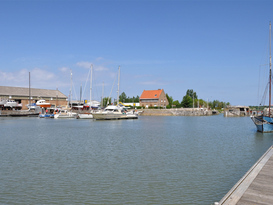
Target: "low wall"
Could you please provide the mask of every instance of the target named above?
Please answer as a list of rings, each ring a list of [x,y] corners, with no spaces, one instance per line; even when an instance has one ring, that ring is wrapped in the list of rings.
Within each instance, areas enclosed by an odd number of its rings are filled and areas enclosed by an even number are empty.
[[[146,116],[206,116],[219,114],[219,112],[215,110],[210,110],[198,108],[178,108],[176,109],[143,109],[139,110],[139,115]]]

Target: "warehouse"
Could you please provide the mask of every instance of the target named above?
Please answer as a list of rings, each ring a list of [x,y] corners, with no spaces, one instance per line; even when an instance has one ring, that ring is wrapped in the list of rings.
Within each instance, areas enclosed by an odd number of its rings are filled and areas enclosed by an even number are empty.
[[[56,107],[59,106],[67,106],[67,96],[58,90],[40,89],[34,88],[14,87],[4,86],[0,86],[0,102],[6,100],[13,100],[17,102],[18,104],[22,104],[22,109],[24,110],[28,109],[27,106],[29,104],[36,103],[38,100],[43,99],[50,103],[51,103],[51,105]]]

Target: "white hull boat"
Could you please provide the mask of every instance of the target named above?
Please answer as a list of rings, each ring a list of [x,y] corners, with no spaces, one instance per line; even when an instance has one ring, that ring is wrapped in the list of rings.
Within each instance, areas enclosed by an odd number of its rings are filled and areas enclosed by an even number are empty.
[[[104,111],[100,112],[94,113],[93,114],[94,119],[99,120],[113,120],[130,119],[138,119],[138,115],[134,113],[126,113],[126,112],[123,108],[116,106],[107,106]]]
[[[66,110],[62,110],[60,111],[54,115],[54,117],[55,119],[60,118],[76,118],[77,114],[78,113],[68,111]]]

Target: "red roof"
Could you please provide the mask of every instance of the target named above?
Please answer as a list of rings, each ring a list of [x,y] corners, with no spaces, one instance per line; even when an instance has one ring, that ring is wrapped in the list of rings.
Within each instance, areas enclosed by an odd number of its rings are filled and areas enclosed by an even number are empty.
[[[144,90],[140,97],[140,99],[158,99],[160,96],[163,90],[161,89],[157,90]]]

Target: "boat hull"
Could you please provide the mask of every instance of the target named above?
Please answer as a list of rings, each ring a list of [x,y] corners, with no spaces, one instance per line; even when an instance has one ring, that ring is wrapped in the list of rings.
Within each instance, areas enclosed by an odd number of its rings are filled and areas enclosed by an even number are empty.
[[[60,113],[62,114],[59,113],[54,115],[54,117],[55,119],[60,118],[75,118],[77,114],[76,113],[72,113],[68,112],[69,113]]]
[[[93,115],[90,113],[84,113],[82,114],[78,114],[77,118],[80,119],[93,119]]]
[[[51,107],[51,104],[38,104],[36,105],[42,108],[47,108]]]
[[[257,131],[259,132],[266,133],[273,132],[273,118],[264,116],[260,116],[256,117],[252,116],[251,118],[256,126],[257,127]]]
[[[54,118],[54,114],[39,114],[39,117],[42,118]]]
[[[120,114],[104,113],[94,113],[93,116],[94,119],[99,120],[115,120],[130,119],[138,119],[138,116],[133,114],[131,115],[124,114]]]

